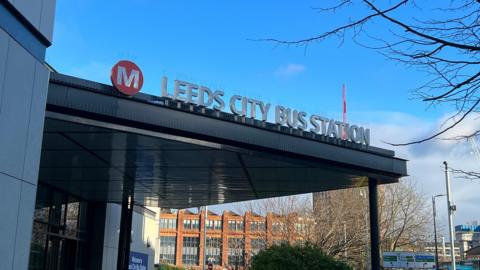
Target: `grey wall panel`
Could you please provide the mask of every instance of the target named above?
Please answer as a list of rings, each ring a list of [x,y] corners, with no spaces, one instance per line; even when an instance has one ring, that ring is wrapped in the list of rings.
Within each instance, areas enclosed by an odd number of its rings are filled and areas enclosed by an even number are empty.
[[[118,231],[120,227],[121,205],[108,203],[106,207],[105,225],[103,251],[102,270],[112,270],[116,269],[117,261],[119,236]]]
[[[56,0],[43,0],[43,4],[41,17],[40,26],[40,31],[47,39],[51,41],[53,40],[54,18],[55,12]]]
[[[44,111],[48,84],[48,71],[42,64],[44,60],[45,49],[50,43],[44,36],[51,36],[53,25],[53,18],[55,1],[47,0],[10,0],[1,4],[2,10],[0,37],[0,127],[0,150],[2,154],[0,158],[0,240],[0,269],[28,269],[31,236],[41,144],[43,132]]]
[[[18,217],[19,204],[21,191],[21,181],[4,174],[0,173],[0,181],[1,185],[0,192],[0,215],[1,219],[0,226],[0,252],[1,256],[0,263],[0,269],[14,269],[13,266],[15,239]]]
[[[30,246],[31,242],[34,207],[35,207],[36,191],[36,186],[30,184],[26,182],[22,182],[21,187],[20,199],[18,216],[16,230],[15,243],[14,250],[13,269],[27,269],[28,267]]]
[[[34,26],[38,29],[40,28],[40,22],[42,10],[42,4],[43,0],[15,0],[13,3],[14,7]]]
[[[33,184],[37,183],[40,159],[41,148],[43,135],[44,118],[45,112],[47,92],[46,90],[48,86],[49,71],[41,64],[37,62],[35,70],[35,78],[33,92],[31,97],[30,118],[28,129],[28,135],[25,154],[25,160],[23,172],[23,179]]]
[[[1,113],[2,103],[2,97],[5,73],[7,66],[7,56],[10,39],[7,33],[0,29],[0,111]]]
[[[2,106],[0,114],[0,125],[5,128],[0,129],[0,147],[3,153],[9,153],[0,156],[0,171],[8,174],[17,178],[23,177],[24,161],[30,114],[30,109],[35,69],[35,61],[33,57],[15,41],[11,40],[8,53],[7,69],[5,73],[5,77],[2,102]]]

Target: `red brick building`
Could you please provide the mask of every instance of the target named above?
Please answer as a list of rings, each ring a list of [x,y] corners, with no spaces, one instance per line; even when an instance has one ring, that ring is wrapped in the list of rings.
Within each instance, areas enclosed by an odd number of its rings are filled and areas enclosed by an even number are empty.
[[[204,246],[204,210],[199,214],[184,210],[176,212],[164,212],[160,214],[159,251],[160,262],[196,269],[201,269],[204,255],[207,251],[207,261],[214,263],[214,269],[242,269],[254,255],[267,246],[286,240],[293,241],[284,236],[284,222],[282,218],[269,212],[266,217],[248,211],[243,216],[230,211],[224,211],[222,215],[209,211],[207,219],[207,250]]]

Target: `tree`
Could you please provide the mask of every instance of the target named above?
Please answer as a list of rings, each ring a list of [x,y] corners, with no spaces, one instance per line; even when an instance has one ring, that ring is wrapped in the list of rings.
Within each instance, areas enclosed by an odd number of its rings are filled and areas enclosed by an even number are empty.
[[[417,189],[413,183],[408,181],[397,184],[384,185],[380,194],[379,203],[381,238],[381,246],[383,251],[395,251],[399,249],[414,251],[418,251],[423,248],[423,244],[427,242],[431,237],[430,227],[431,223],[431,210],[424,195],[416,191]]]
[[[292,245],[300,243],[312,243],[320,248],[327,255],[345,261],[361,270],[367,268],[370,248],[368,189],[364,187],[322,192],[313,195],[313,203],[311,198],[304,195],[274,198],[243,203],[238,211],[250,211],[259,213],[265,216],[270,212],[276,213],[274,219],[283,223],[275,235],[276,239]],[[430,234],[431,216],[427,198],[415,187],[415,181],[402,181],[395,184],[383,185],[379,187],[379,217],[381,249],[385,251],[405,250],[414,251],[421,251],[425,242],[429,240]],[[264,234],[265,240],[268,235]]]
[[[328,38],[337,37],[342,44],[346,38],[350,38],[359,45],[378,51],[390,59],[401,63],[425,73],[426,81],[417,88],[415,92],[418,97],[432,106],[444,103],[454,106],[456,112],[439,131],[422,139],[406,143],[392,144],[393,145],[405,145],[419,143],[435,138],[454,128],[469,115],[478,111],[480,100],[478,93],[480,82],[480,72],[478,68],[480,64],[480,22],[480,0],[428,1],[400,0],[394,1],[348,0],[321,1],[329,4],[325,6],[314,8],[324,14],[335,14],[334,16],[345,16],[345,23],[306,38],[295,40],[285,40],[274,38],[264,39],[278,44],[289,45],[308,46],[314,42],[320,42]],[[470,134],[463,134],[460,138],[467,138],[480,135],[478,130]]]
[[[316,222],[314,237],[314,243],[317,243],[329,255],[344,259],[361,268],[366,268],[366,259],[368,255],[368,241],[369,237],[368,228],[368,209],[367,192],[366,188],[350,188],[352,189],[337,190],[318,193],[313,195],[313,217]]]
[[[317,243],[329,254],[340,258],[344,258],[352,264],[362,268],[366,268],[369,247],[368,190],[364,188],[349,189],[325,192],[315,195],[315,218],[318,224],[317,231],[318,238]],[[408,181],[402,181],[395,184],[383,185],[379,187],[379,214],[381,250],[386,251],[394,251],[400,249],[414,251],[421,250],[430,237],[430,210],[427,198],[416,189],[414,182]],[[344,222],[345,227],[341,226]]]
[[[261,252],[253,258],[250,268],[252,270],[281,270],[283,269],[288,270],[292,269],[303,270],[317,269],[334,270],[343,270],[353,269],[347,264],[337,260],[333,257],[322,252],[320,247],[307,244],[303,246],[298,245],[294,246],[285,243],[281,245],[275,245]]]
[[[292,244],[299,238],[309,238],[307,231],[311,230],[312,221],[308,219],[311,217],[312,202],[307,196],[287,196],[247,202],[241,204],[238,210],[241,212],[249,211],[252,213],[257,213],[264,216],[271,214],[272,216],[275,235],[273,235],[263,234],[265,241],[271,237],[284,242],[292,242]],[[301,232],[298,230],[304,230]]]

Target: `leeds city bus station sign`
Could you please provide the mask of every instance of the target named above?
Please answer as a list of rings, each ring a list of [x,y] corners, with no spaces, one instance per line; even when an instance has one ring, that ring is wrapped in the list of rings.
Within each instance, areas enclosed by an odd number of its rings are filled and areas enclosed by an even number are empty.
[[[238,116],[267,121],[269,114],[273,111],[275,123],[304,131],[309,131],[321,135],[349,141],[360,144],[370,145],[370,129],[338,121],[313,114],[309,115],[305,112],[296,110],[280,105],[276,105],[272,111],[271,103],[266,103],[262,101],[237,95],[232,95],[228,100],[228,105],[230,112]],[[205,86],[179,80],[173,80],[173,87],[169,88],[168,77],[162,77],[161,96],[173,100],[222,111],[226,108],[225,95],[224,91],[218,90],[214,91]],[[143,74],[136,64],[126,60],[122,60],[113,66],[111,73],[111,80],[116,89],[126,95],[132,96],[139,92],[143,84]]]

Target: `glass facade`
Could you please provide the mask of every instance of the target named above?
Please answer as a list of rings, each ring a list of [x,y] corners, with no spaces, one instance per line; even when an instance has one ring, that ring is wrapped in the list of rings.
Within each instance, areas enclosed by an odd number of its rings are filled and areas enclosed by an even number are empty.
[[[183,222],[183,228],[186,230],[199,230],[199,220],[197,219],[185,219]]]
[[[222,230],[222,220],[207,220],[206,224],[207,226],[207,230]]]
[[[176,236],[161,236],[160,239],[160,246],[159,255],[160,261],[166,263],[174,265],[175,263],[176,240]]]
[[[296,233],[301,234],[303,234],[307,232],[307,224],[303,223],[295,223],[295,229]]]
[[[211,262],[215,265],[221,265],[222,261],[222,239],[218,237],[207,237],[206,250],[206,252],[207,262]]]
[[[262,238],[253,238],[255,239],[251,239],[251,254],[254,255],[258,254],[261,250],[265,249],[267,245],[266,244],[266,240]]]
[[[291,227],[291,235],[287,233],[286,229],[290,229],[285,222],[285,217],[279,216],[272,217],[271,215],[263,216],[247,214],[243,216],[235,215],[209,215],[210,219],[206,220],[206,233],[201,228],[197,230],[199,222],[203,227],[202,214],[194,215],[190,213],[185,215],[182,211],[175,213],[165,213],[159,217],[163,219],[171,219],[176,218],[184,227],[180,226],[174,231],[167,229],[160,229],[160,236],[171,238],[171,248],[169,252],[162,250],[161,255],[165,262],[173,264],[174,260],[177,266],[182,266],[187,269],[196,269],[202,263],[204,254],[206,261],[224,269],[245,269],[250,260],[270,244],[277,245],[284,243],[298,243],[302,240],[295,230],[304,230],[310,221],[298,216]],[[204,232],[206,236],[205,246],[203,242]],[[177,237],[177,245],[175,249],[175,237]],[[178,243],[183,240],[183,244]],[[168,258],[165,254],[170,254]],[[173,254],[176,251],[175,258]],[[189,228],[184,230],[181,228]]]
[[[29,269],[33,270],[48,269],[86,269],[88,261],[88,232],[87,227],[88,213],[87,202],[75,197],[59,191],[39,185],[37,191],[37,195],[35,207],[30,254]]]
[[[228,241],[228,265],[235,267],[243,266],[244,264],[244,239],[242,238],[229,238]]]
[[[280,232],[284,232],[285,231],[284,224],[283,222],[273,222],[272,225],[272,232],[276,233]]]
[[[243,231],[244,227],[244,223],[243,221],[233,220],[229,220],[228,223],[228,227],[230,231]]]
[[[265,222],[263,221],[251,221],[250,224],[250,229],[252,232],[256,232],[260,231],[261,232],[266,230]]]
[[[159,224],[161,229],[176,229],[177,227],[177,219],[169,218],[163,218],[161,219],[160,220],[160,224]]]
[[[183,237],[182,261],[183,265],[199,265],[199,237]]]

